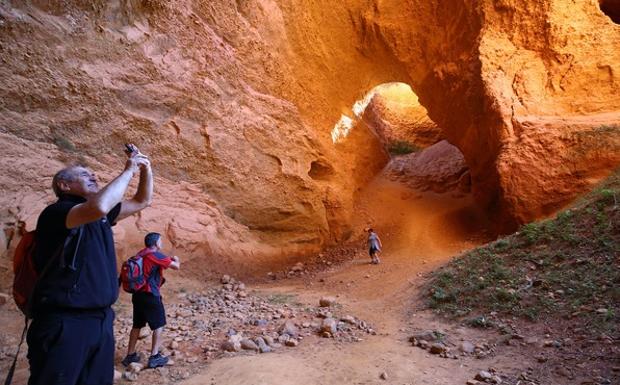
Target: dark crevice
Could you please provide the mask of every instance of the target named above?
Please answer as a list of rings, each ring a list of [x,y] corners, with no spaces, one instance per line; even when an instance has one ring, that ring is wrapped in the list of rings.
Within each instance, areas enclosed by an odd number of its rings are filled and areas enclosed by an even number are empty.
[[[606,15],[611,18],[612,21],[617,24],[620,24],[620,0],[599,0],[600,10]]]
[[[319,180],[329,180],[332,175],[334,174],[334,170],[332,166],[321,161],[314,161],[311,163],[311,167],[308,174],[312,179]]]

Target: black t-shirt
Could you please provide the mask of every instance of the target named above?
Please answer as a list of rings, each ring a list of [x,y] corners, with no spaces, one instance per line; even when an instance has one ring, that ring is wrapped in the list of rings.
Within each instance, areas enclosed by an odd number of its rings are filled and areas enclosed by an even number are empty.
[[[59,308],[78,309],[92,309],[108,307],[114,303],[118,297],[118,285],[116,257],[111,227],[120,213],[121,205],[119,202],[105,217],[79,227],[71,239],[61,256],[55,259],[38,286],[35,298],[35,309],[40,310]],[[65,225],[67,214],[73,206],[85,202],[85,198],[69,195],[62,195],[57,202],[45,208],[38,219],[36,231],[36,246],[34,258],[36,268],[40,273],[49,261],[62,247],[71,232]]]

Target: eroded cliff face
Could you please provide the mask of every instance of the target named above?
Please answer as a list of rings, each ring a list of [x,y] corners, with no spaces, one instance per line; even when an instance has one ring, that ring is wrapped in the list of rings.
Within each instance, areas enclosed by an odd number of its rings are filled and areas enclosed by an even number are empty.
[[[154,207],[118,226],[117,242],[127,250],[138,246],[144,230],[165,232],[179,251],[220,262],[224,256],[236,263],[315,252],[348,236],[354,192],[383,167],[388,159],[381,136],[360,120],[343,140],[334,144],[330,131],[343,115],[353,116],[352,105],[374,87],[390,81],[409,84],[449,142],[460,149],[471,172],[472,188],[480,204],[492,211],[506,227],[550,213],[588,187],[620,163],[619,139],[620,105],[620,27],[601,11],[596,0],[554,0],[544,4],[503,0],[469,1],[320,1],[307,4],[285,0],[225,1],[131,1],[4,2],[0,6],[0,141],[6,150],[1,155],[2,221],[7,229],[22,220],[32,229],[38,213],[51,198],[50,177],[64,162],[84,161],[106,181],[122,166],[122,142],[133,141],[152,156],[157,178]]]

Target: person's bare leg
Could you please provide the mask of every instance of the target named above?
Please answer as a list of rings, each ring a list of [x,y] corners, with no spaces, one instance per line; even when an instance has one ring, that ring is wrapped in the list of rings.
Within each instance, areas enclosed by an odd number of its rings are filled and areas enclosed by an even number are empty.
[[[160,327],[152,332],[152,344],[151,355],[153,356],[157,354],[158,354],[162,342],[162,338],[163,327]]]
[[[129,339],[127,355],[130,355],[136,352],[136,346],[139,336],[141,328],[132,328]]]

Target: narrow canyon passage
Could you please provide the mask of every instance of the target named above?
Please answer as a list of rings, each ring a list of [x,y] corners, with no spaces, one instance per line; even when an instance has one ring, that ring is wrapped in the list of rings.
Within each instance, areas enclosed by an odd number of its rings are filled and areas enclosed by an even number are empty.
[[[259,290],[267,294],[295,295],[303,303],[316,303],[322,295],[336,296],[344,311],[359,315],[376,327],[378,334],[357,343],[341,343],[323,339],[302,344],[298,349],[282,351],[276,354],[239,356],[215,361],[202,373],[186,381],[182,385],[215,384],[256,385],[356,384],[381,384],[378,374],[386,370],[395,383],[412,384],[434,384],[463,383],[471,376],[472,368],[458,361],[440,360],[410,346],[406,341],[405,327],[414,319],[414,327],[441,328],[441,321],[430,318],[416,318],[411,313],[412,299],[416,297],[416,284],[421,276],[460,252],[476,246],[487,240],[484,216],[476,210],[470,195],[454,196],[416,190],[391,180],[383,171],[359,193],[356,205],[355,229],[361,231],[370,225],[379,233],[384,245],[381,265],[370,265],[365,244],[359,244],[359,252],[353,260],[310,277],[288,280],[260,286]]]

